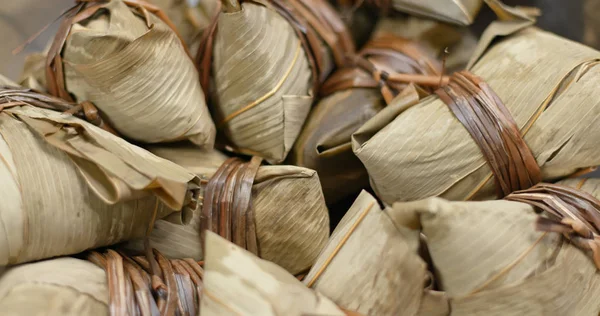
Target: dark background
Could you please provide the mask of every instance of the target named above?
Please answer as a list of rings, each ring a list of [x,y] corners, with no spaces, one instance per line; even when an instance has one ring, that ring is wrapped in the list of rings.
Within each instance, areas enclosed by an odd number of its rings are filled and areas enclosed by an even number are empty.
[[[579,42],[585,43],[598,49],[600,49],[600,12],[600,0],[504,0],[503,3],[514,6],[530,6],[540,8],[543,15],[539,17],[537,25],[541,28],[546,30]],[[493,13],[487,6],[484,6],[474,24],[473,29],[480,34],[488,23],[496,17]]]

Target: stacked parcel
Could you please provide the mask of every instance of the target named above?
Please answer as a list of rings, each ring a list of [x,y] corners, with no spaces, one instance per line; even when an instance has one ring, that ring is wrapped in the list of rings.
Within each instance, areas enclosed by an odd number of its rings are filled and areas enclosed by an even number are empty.
[[[585,180],[575,179],[561,182],[560,185],[542,185],[529,193],[524,191],[509,195],[508,200],[477,202],[452,202],[437,198],[399,203],[382,210],[368,193],[362,193],[335,230],[330,241],[305,279],[304,283],[330,298],[342,308],[370,315],[450,315],[505,315],[596,315],[600,310],[600,304],[595,298],[600,292],[600,279],[597,272],[600,267],[600,200],[600,181],[596,179]],[[557,217],[562,207],[568,210]],[[534,194],[535,200],[523,201]],[[553,202],[561,206],[555,209]]]
[[[197,79],[198,74],[189,51],[165,14],[156,7],[143,1],[134,0],[113,0],[109,1],[82,1],[66,13],[47,55],[46,82],[48,92],[69,101],[80,103],[87,119],[97,125],[130,139],[147,143],[167,142],[188,139],[200,146],[212,147],[215,139],[215,128],[205,103],[203,91]]]
[[[539,167],[538,173],[545,181],[559,179],[600,163],[595,141],[600,135],[600,130],[595,122],[600,114],[600,106],[591,96],[598,80],[599,53],[592,49],[529,26],[534,22],[532,18],[517,10],[505,7],[495,1],[488,1],[503,19],[491,25],[483,35],[469,69],[481,79],[466,75],[477,81],[481,91],[493,91],[498,97],[492,101],[504,103],[508,112],[507,118],[516,137],[522,139]],[[503,189],[503,195],[511,193],[493,182],[500,178],[491,174],[489,159],[475,140],[443,100],[435,95],[409,107],[404,102],[392,103],[353,135],[353,150],[369,172],[372,187],[386,203],[415,200],[433,196],[440,196],[452,200],[495,198],[497,189]],[[513,34],[497,42],[488,47],[497,34]],[[542,81],[538,78],[554,78]]]
[[[253,252],[264,259],[272,261],[294,274],[306,271],[310,267],[325,244],[329,234],[329,219],[318,176],[314,170],[293,166],[258,166],[255,160],[252,166],[237,159],[229,159],[224,155],[216,151],[201,151],[190,146],[152,146],[148,150],[161,157],[170,160],[193,172],[202,179],[203,201],[204,207],[195,210],[187,224],[180,225],[167,220],[158,220],[149,237],[153,246],[170,258],[190,257],[196,260],[203,260],[203,254],[201,233],[205,228],[214,231],[248,249],[254,248]],[[128,243],[124,248],[141,252],[144,248],[143,242],[139,240]],[[247,178],[248,183],[244,186],[242,179],[249,167],[256,169],[254,177]],[[219,224],[214,225],[209,223],[213,219],[220,222],[230,221],[223,230]],[[248,243],[248,238],[255,238],[255,241]],[[236,228],[235,219],[241,220]],[[235,230],[239,235],[234,241]],[[245,217],[238,215],[244,213]]]
[[[210,90],[214,101],[213,113],[218,128],[222,129],[236,151],[247,154],[260,156],[272,162],[282,162],[292,147],[309,112],[318,88],[336,66],[345,65],[345,54],[354,52],[353,42],[345,26],[334,10],[325,0],[274,0],[269,1],[224,1],[223,10],[200,49],[197,58],[201,72],[201,80],[204,87],[208,87],[212,79],[214,84]]]
[[[63,100],[16,87],[0,89],[0,104],[3,109],[0,113],[0,172],[3,188],[0,192],[3,203],[0,230],[0,265],[14,264],[56,256],[77,253],[87,249],[109,245],[133,238],[144,236],[156,219],[163,218],[171,214],[172,219],[181,223],[186,220],[198,204],[200,179],[182,167],[158,157],[74,116],[62,114],[54,110],[67,110],[75,106]]]

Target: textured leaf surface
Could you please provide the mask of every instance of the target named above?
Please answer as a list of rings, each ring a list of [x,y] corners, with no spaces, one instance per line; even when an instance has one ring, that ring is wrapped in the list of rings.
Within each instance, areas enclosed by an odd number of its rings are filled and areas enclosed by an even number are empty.
[[[109,296],[105,273],[102,269],[87,261],[71,258],[60,258],[51,260],[28,264],[15,267],[7,271],[0,280],[0,308],[3,314],[12,315],[109,315],[108,302]]]
[[[216,122],[223,127],[228,137],[241,152],[254,153],[272,161],[280,162],[286,157],[298,135],[312,105],[311,74],[307,57],[294,30],[285,19],[276,12],[263,6],[251,3],[243,3],[241,11],[230,13],[221,13],[218,23],[219,27],[215,40],[213,70],[216,99]]]
[[[260,166],[252,190],[252,203],[254,211],[260,257],[276,263],[294,274],[304,271],[312,265],[327,240],[329,232],[329,218],[316,171],[294,166]],[[178,225],[168,219],[157,221],[150,237],[153,246],[166,255],[173,258],[187,256],[198,260],[202,259],[201,239],[199,230],[201,208],[195,210],[190,222],[184,225]],[[203,178],[210,178],[227,157],[217,151],[204,151],[191,147],[155,147],[149,147],[150,151],[166,159],[172,160]],[[140,251],[144,249],[142,241],[129,242],[125,247]]]
[[[579,169],[600,164],[595,140],[600,137],[600,129],[596,123],[600,116],[599,102],[594,100],[593,95],[600,81],[600,67],[594,67],[600,55],[597,51],[536,29],[530,28],[508,38],[491,47],[471,71],[484,79],[505,103],[517,123],[542,170],[544,180],[554,179],[568,175]],[[374,117],[369,123],[373,135],[368,139],[355,138],[354,150],[369,172],[373,187],[385,202],[416,200],[431,196],[440,196],[452,200],[462,200],[466,198],[485,199],[493,198],[495,185],[489,168],[478,147],[466,130],[443,102],[436,97],[430,97],[415,106],[398,110],[392,122],[382,115]]]
[[[197,72],[192,61],[174,32],[156,16],[150,14],[150,27],[126,5],[121,1],[110,1],[91,18],[74,25],[63,50],[63,62],[65,66],[66,88],[80,102],[88,100],[94,103],[107,117],[112,126],[124,136],[139,141],[151,143],[188,139],[200,146],[212,147],[215,136],[215,128],[205,103]]]
[[[330,298],[340,306],[349,310],[355,310],[365,315],[415,315],[419,309],[421,298],[423,294],[426,276],[426,264],[418,257],[419,233],[403,228],[397,229],[387,212],[381,210],[376,200],[364,190],[336,228],[327,245],[303,282]]]
[[[345,315],[336,305],[324,296],[307,288],[292,275],[280,267],[270,262],[258,258],[213,233],[207,233],[207,254],[205,269],[203,298],[201,304],[202,315],[266,315]]]

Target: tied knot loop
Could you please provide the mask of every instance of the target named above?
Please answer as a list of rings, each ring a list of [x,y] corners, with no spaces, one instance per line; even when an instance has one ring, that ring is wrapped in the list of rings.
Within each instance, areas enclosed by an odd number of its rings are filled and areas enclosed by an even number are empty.
[[[87,121],[113,134],[118,135],[118,133],[104,121],[98,109],[90,101],[85,101],[79,104],[61,99],[61,98],[43,94],[30,89],[15,87],[6,87],[0,87],[0,109],[13,106],[22,105],[30,105],[36,107],[62,112],[66,114],[74,116]]]
[[[105,270],[108,283],[109,295],[109,309],[112,315],[198,315],[202,293],[204,272],[201,264],[191,259],[168,259],[155,249],[148,248],[146,256],[131,256],[109,249],[104,253],[94,251],[87,253],[87,260]]]
[[[248,162],[244,162],[239,158],[231,158],[223,163],[206,185],[202,210],[201,228],[202,244],[204,246],[206,230],[212,231],[241,247],[257,255],[259,253],[258,249],[252,202],[252,184],[263,159],[255,156]]]
[[[542,211],[548,216],[546,217],[539,217],[536,223],[536,229],[540,231],[560,233],[577,247],[584,250],[591,251],[594,263],[599,270],[600,268],[600,201],[593,196],[581,190],[561,185],[555,184],[540,183],[533,187],[525,190],[521,190],[508,195],[505,199],[529,204]]]
[[[448,77],[441,76],[442,68],[439,62],[432,57],[433,53],[428,51],[416,43],[400,37],[387,34],[382,34],[368,42],[358,54],[346,54],[347,66],[336,71],[323,85],[320,91],[321,95],[326,96],[338,91],[355,88],[378,88],[384,98],[385,102],[389,104],[393,98],[409,84],[416,84],[421,92],[426,95],[430,93],[442,83],[448,82]]]
[[[467,71],[462,71],[452,75],[448,84],[438,89],[436,93],[468,131],[479,147],[495,177],[499,197],[504,197],[512,192],[529,188],[541,181],[541,172],[532,152],[525,142],[512,116],[501,100],[491,88],[480,78]]]

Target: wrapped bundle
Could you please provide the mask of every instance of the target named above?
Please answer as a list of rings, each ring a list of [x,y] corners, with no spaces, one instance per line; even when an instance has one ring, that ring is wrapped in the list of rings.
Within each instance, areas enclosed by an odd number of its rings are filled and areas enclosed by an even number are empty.
[[[595,298],[600,292],[600,277],[596,270],[600,267],[600,220],[600,202],[593,196],[600,196],[600,179],[574,179],[562,181],[559,185],[544,184],[508,196],[506,200],[478,202],[452,202],[436,198],[396,204],[382,211],[372,196],[362,193],[335,230],[328,244],[305,279],[305,284],[328,297],[341,307],[371,315],[450,315],[506,315],[596,315],[600,310],[600,304]],[[537,211],[545,211],[544,217],[538,215]],[[430,273],[423,258],[427,258]]]
[[[600,181],[596,179],[582,183],[580,179],[556,185],[541,184],[533,188],[508,195],[507,200],[476,202],[450,202],[437,198],[413,202],[394,204],[394,213],[389,213],[398,225],[420,230],[425,235],[440,287],[445,291],[453,314],[462,315],[597,315],[600,311],[600,304],[596,298],[600,293],[600,275],[596,272],[600,265],[600,220],[600,201],[593,196],[600,196]],[[544,211],[544,217],[540,217],[535,211]],[[580,185],[580,190],[565,185]]]
[[[307,288],[293,276],[280,267],[270,262],[258,258],[213,233],[207,232],[207,259],[205,264],[204,289],[201,304],[202,315],[292,315],[296,316],[305,315],[347,315],[326,297]]]
[[[2,88],[0,92],[0,143],[0,198],[3,202],[0,230],[0,265],[13,264],[79,252],[88,249],[108,245],[143,236],[153,224],[155,220],[172,214],[171,219],[184,223],[197,205],[200,182],[198,178],[181,167],[158,157],[78,118],[40,107],[68,110],[74,105],[52,97],[17,88]]]
[[[353,135],[353,150],[366,167],[371,178],[371,185],[384,202],[417,200],[432,196],[440,196],[450,200],[489,199],[529,187],[543,179],[547,181],[567,176],[581,169],[600,164],[600,159],[595,141],[600,135],[600,127],[595,123],[600,113],[599,101],[589,99],[600,80],[599,52],[531,27],[534,20],[518,10],[505,7],[492,0],[487,0],[503,20],[493,23],[484,34],[476,51],[471,73],[463,72],[455,74],[448,85],[437,91],[440,97],[429,97],[412,106],[392,104],[369,121]],[[496,34],[512,34],[485,50]]]
[[[371,195],[363,191],[335,229],[327,245],[304,280],[305,284],[333,300],[340,307],[367,315],[417,315],[418,311],[427,306],[429,302],[421,302],[426,283],[426,264],[417,254],[419,243],[419,233],[402,227],[396,227],[390,219],[389,210],[382,211],[377,202]]]
[[[181,41],[168,18],[157,8],[140,0],[112,0],[108,1],[81,1],[67,13],[48,53],[46,75],[48,90],[51,94],[70,101],[74,100],[88,107],[97,107],[101,114],[100,118],[124,137],[147,143],[167,142],[188,139],[200,146],[212,147],[215,136],[215,128],[205,103],[203,91],[197,80],[197,71],[186,47]]]
[[[344,66],[346,54],[354,53],[352,40],[343,23],[327,2],[323,0],[259,0],[240,3],[236,1],[224,1],[222,13],[201,47],[197,57],[200,65],[202,86],[207,87],[211,68],[214,81],[214,95],[215,107],[212,111],[218,127],[223,130],[237,152],[260,156],[272,162],[282,162],[292,147],[310,110],[314,96],[319,86],[336,66]]]
[[[72,258],[62,258],[23,265],[10,269],[0,280],[0,307],[4,313],[12,315],[37,315],[41,314],[54,315],[137,315],[198,315],[202,286],[203,269],[198,263],[190,259],[169,260],[157,251],[150,257],[127,257],[109,249],[105,254],[93,252],[88,255],[88,261]]]
[[[72,258],[61,258],[18,266],[8,270],[0,280],[0,303],[3,313],[14,315],[59,314],[74,315],[198,315],[201,307],[202,315],[304,315],[347,315],[324,296],[307,288],[293,276],[277,265],[258,258],[213,233],[207,232],[207,250],[206,271],[192,259],[168,259],[155,250],[144,257],[129,257],[109,249],[104,254],[93,252],[87,255],[88,261]]]
[[[176,27],[185,43],[189,46],[191,51],[196,51],[200,42],[201,34],[210,26],[213,19],[220,11],[219,0],[151,0],[150,2],[160,8],[166,14]]]
[[[169,257],[174,258],[188,256],[198,260],[202,259],[201,231],[207,229],[215,231],[258,254],[261,258],[272,261],[294,274],[305,271],[310,267],[325,244],[329,234],[329,218],[316,171],[294,166],[258,166],[256,159],[249,164],[240,164],[240,161],[229,160],[222,154],[216,151],[201,151],[196,148],[187,147],[151,147],[148,149],[159,156],[173,161],[195,173],[204,180],[204,209],[196,209],[189,223],[185,225],[177,225],[165,220],[157,221],[150,237],[152,245]],[[214,211],[224,208],[229,209],[221,220],[241,220],[240,225],[254,224],[254,226],[242,226],[225,233],[233,225],[228,224],[224,230],[218,225],[213,225]],[[253,180],[250,174],[243,186],[235,186],[235,181],[245,175],[243,171],[251,167],[257,170]],[[143,247],[142,240],[123,245],[127,249],[141,251]],[[228,188],[236,188],[231,195],[227,195]],[[247,203],[245,207],[238,206],[243,203]],[[237,170],[227,170],[236,166]],[[254,237],[254,242],[247,238]],[[244,212],[246,216],[237,215]]]
[[[409,40],[397,36],[380,34],[369,41],[354,59],[354,66],[339,69],[322,85],[321,92],[324,97],[316,106],[310,115],[298,139],[290,156],[290,163],[310,168],[318,171],[327,203],[331,204],[368,186],[368,175],[364,167],[351,150],[351,135],[367,121],[384,108],[387,103],[408,85],[403,82],[420,80],[422,85],[417,87],[423,96],[433,92],[432,86],[436,87],[440,83],[441,65],[432,57],[434,53]],[[413,103],[419,96],[415,93],[406,93],[396,98],[394,102],[402,102]],[[380,76],[387,79],[379,80]]]

